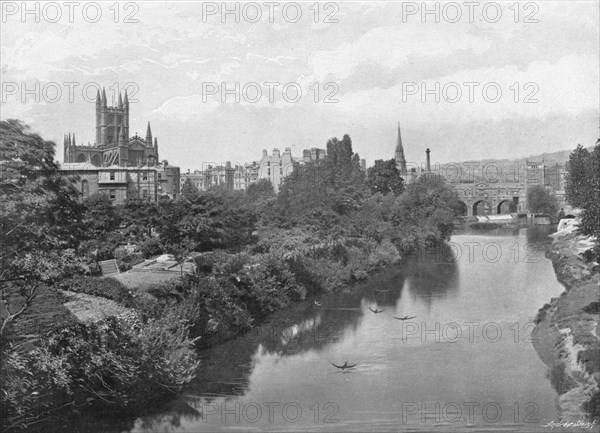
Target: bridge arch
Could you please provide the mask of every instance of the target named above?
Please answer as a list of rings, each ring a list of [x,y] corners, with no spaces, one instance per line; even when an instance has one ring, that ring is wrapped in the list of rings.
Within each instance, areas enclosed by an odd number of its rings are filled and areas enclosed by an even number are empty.
[[[499,202],[497,206],[497,214],[507,214],[515,212],[517,212],[517,205],[514,200],[510,199],[504,199]]]
[[[475,216],[480,215],[488,215],[492,214],[492,207],[490,203],[486,200],[482,199],[475,202],[474,203],[472,208],[473,212],[472,214]]]
[[[468,207],[466,203],[460,200],[459,199],[457,206],[457,214],[460,216],[467,216],[468,214]]]

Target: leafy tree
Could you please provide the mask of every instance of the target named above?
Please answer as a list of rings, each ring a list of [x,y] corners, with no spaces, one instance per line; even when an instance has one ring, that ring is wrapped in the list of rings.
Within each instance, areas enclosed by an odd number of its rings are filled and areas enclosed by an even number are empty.
[[[588,170],[588,166],[590,159],[590,152],[579,144],[576,149],[572,152],[566,165],[566,180],[565,191],[567,201],[572,205],[578,207],[583,207],[587,200],[589,191]]]
[[[280,213],[284,215],[285,219],[298,221],[304,219],[314,211],[325,212],[333,211],[340,215],[347,214],[359,208],[365,193],[365,178],[360,166],[358,154],[353,153],[351,138],[345,134],[341,141],[336,138],[329,140],[327,144],[327,155],[322,162],[313,162],[302,165],[296,164],[292,173],[283,182],[277,199],[277,203]]]
[[[370,188],[372,193],[376,193],[387,194],[391,192],[397,195],[401,194],[404,189],[404,184],[400,172],[397,167],[395,159],[388,160],[376,160],[374,166],[369,168],[367,174],[367,183]]]
[[[135,199],[128,199],[123,206],[119,208],[119,213],[120,223],[125,226],[132,240],[137,241],[143,240],[151,236],[153,228],[156,228],[161,218],[161,208],[168,205],[169,201],[161,202],[158,206],[157,204],[146,200],[133,198]]]
[[[277,197],[277,205],[278,213],[284,221],[296,221],[302,219],[305,214],[317,209],[323,209],[328,208],[330,204],[327,195],[327,191],[323,183],[322,174],[322,164],[316,162],[312,162],[303,165],[295,164],[292,173],[284,179]]]
[[[449,187],[442,176],[433,175],[422,176],[415,182],[407,185],[406,190],[397,198],[392,210],[391,220],[396,229],[396,242],[402,250],[410,250],[417,247],[426,246],[449,240],[454,227],[453,223],[459,207],[457,193]]]
[[[532,213],[538,214],[556,215],[558,208],[558,204],[555,196],[548,192],[544,186],[540,185],[532,185],[527,190],[527,204]]]
[[[353,152],[351,139],[348,135],[344,135],[341,141],[336,138],[330,139],[327,144],[327,155],[324,161],[322,173],[324,184],[327,190],[327,196],[333,210],[342,214],[358,209],[365,194],[365,175],[360,166],[360,160],[359,155]]]
[[[182,196],[189,199],[198,196],[200,192],[199,190],[189,177],[187,177],[182,186],[182,193],[181,191]]]
[[[190,200],[182,200],[166,203],[162,206],[160,222],[157,228],[162,245],[176,247],[185,243],[187,248],[193,251],[207,251],[217,248],[238,248],[251,242],[257,219],[255,214],[249,209],[241,205],[234,205],[241,194],[233,194],[229,200],[214,193],[207,193]]]
[[[100,193],[90,196],[85,202],[85,211],[84,222],[88,236],[93,239],[102,238],[108,234],[116,231],[119,227],[121,223],[121,217],[110,199],[106,194]]]
[[[275,192],[272,184],[269,179],[261,179],[256,182],[252,184],[247,188],[246,193],[247,197],[253,200],[257,200],[262,199],[273,197],[275,196]]]
[[[587,192],[575,199],[579,206],[583,208],[579,225],[578,230],[583,235],[595,237],[595,244],[592,250],[591,254],[594,259],[600,263],[600,138],[588,159],[584,169],[584,175],[579,188]],[[578,151],[578,147],[574,153]]]
[[[32,133],[29,127],[17,120],[0,121],[0,162],[2,166],[0,173],[0,243],[2,247],[0,281],[4,306],[7,312],[0,328],[0,336],[5,335],[7,326],[29,308],[37,290],[42,284],[50,284],[57,278],[76,269],[78,265],[73,254],[83,236],[83,207],[78,200],[79,196],[71,180],[61,174],[58,165],[54,162],[55,144],[41,138],[38,134]],[[18,288],[20,302],[9,305],[16,297],[8,295]]]

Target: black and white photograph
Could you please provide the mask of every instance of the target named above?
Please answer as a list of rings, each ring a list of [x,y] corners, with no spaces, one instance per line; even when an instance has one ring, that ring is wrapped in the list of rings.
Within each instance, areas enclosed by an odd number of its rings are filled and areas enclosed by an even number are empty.
[[[426,432],[443,433],[600,432],[600,1],[216,1],[82,1],[0,1],[0,433]]]

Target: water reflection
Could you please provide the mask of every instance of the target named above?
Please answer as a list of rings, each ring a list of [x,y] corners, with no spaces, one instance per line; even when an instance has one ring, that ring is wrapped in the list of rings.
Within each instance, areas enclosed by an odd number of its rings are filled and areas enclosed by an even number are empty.
[[[433,302],[436,300],[457,296],[460,288],[460,282],[457,264],[462,257],[462,252],[457,247],[450,245],[443,245],[430,249],[420,250],[408,257],[403,267],[406,278],[406,285],[409,296],[414,300],[419,299],[426,305],[428,310],[430,310]]]

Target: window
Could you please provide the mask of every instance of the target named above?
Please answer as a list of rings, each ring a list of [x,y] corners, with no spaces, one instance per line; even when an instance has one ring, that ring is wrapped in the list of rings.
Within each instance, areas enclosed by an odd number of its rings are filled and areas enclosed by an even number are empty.
[[[110,180],[115,180],[115,172],[111,171],[110,174]]]
[[[116,190],[110,190],[109,195],[110,199],[112,200],[116,199]]]
[[[148,180],[148,175],[149,174],[145,173],[143,175],[143,180]]]
[[[283,168],[280,168],[280,175],[283,175]]]
[[[142,192],[143,197],[146,198],[148,197],[148,190],[144,189]]]
[[[271,174],[271,171],[269,167],[268,172],[268,176],[272,175]]]
[[[162,173],[158,173],[158,179],[162,179]]]

